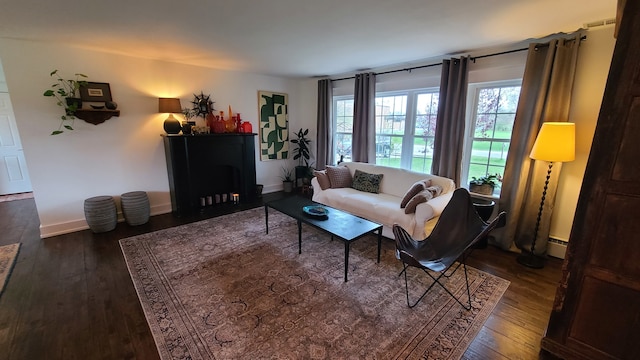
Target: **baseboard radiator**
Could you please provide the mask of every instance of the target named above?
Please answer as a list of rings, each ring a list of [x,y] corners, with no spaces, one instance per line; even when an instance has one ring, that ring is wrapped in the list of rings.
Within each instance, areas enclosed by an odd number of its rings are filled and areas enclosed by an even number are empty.
[[[547,251],[548,255],[557,258],[564,259],[568,243],[568,241],[555,238],[549,238],[548,241]]]

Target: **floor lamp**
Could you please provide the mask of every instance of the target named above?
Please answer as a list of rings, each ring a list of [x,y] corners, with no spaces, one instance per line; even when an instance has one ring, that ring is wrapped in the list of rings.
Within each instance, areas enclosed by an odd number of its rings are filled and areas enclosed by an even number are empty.
[[[523,250],[523,253],[517,257],[518,263],[531,268],[539,269],[544,267],[544,258],[535,254],[535,247],[544,205],[553,164],[555,162],[567,162],[575,160],[575,124],[566,122],[545,122],[542,126],[529,156],[535,160],[547,161],[549,163],[546,178],[539,208],[532,241],[530,251]]]

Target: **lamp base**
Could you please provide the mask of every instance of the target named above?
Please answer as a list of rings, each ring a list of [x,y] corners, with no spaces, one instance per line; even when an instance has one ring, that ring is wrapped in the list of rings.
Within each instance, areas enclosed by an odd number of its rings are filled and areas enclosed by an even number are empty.
[[[544,258],[538,256],[530,252],[524,252],[518,256],[516,260],[520,264],[530,268],[539,269],[544,268],[544,264],[545,262]]]
[[[179,134],[182,128],[181,124],[177,119],[173,117],[173,114],[169,114],[171,115],[164,121],[163,126],[164,129],[167,134]]]

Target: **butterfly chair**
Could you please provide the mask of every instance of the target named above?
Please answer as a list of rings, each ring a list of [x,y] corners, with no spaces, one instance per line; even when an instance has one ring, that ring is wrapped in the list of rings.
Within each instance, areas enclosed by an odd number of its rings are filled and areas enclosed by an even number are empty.
[[[437,283],[462,306],[467,310],[471,310],[471,302],[468,277],[465,261],[475,243],[487,237],[494,228],[505,225],[506,213],[502,212],[489,223],[482,220],[477,213],[467,190],[463,188],[455,189],[451,199],[441,214],[439,219],[430,235],[425,239],[421,241],[414,240],[403,228],[396,224],[392,227],[396,242],[396,257],[403,262],[403,270],[400,275],[404,272],[407,304],[410,308],[416,306],[433,286]],[[407,267],[415,267],[421,269],[434,280],[414,304],[410,305],[407,278]],[[468,305],[463,304],[440,280],[443,276],[447,278],[453,275],[461,264],[464,270],[468,301]],[[459,258],[461,259],[452,271],[448,273]],[[430,271],[440,275],[435,276]]]

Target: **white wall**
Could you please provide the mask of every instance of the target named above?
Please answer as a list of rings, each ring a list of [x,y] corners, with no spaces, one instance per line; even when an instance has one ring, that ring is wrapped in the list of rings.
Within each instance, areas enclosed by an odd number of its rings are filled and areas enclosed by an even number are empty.
[[[582,43],[580,48],[572,99],[569,121],[576,123],[576,159],[572,162],[563,164],[557,192],[555,206],[550,229],[550,237],[561,240],[568,241],[569,239],[576,207],[597,121],[615,44],[615,40],[613,36],[614,26],[608,25],[589,30],[587,34],[587,40]]]
[[[157,113],[157,97],[180,97],[183,107],[189,107],[194,93],[210,94],[216,109],[226,111],[229,105],[245,119],[252,122],[254,132],[258,132],[257,115],[257,90],[266,90],[289,93],[290,128],[312,127],[315,140],[315,89],[310,82],[299,80],[223,71],[103,53],[75,48],[62,45],[0,39],[0,54],[26,156],[41,224],[41,236],[46,237],[86,228],[83,207],[84,198],[100,195],[110,195],[117,197],[126,191],[143,190],[149,194],[153,215],[170,211],[170,202],[167,173],[161,136],[165,115]],[[53,82],[48,73],[55,69],[68,78],[77,72],[89,75],[89,81],[110,83],[113,98],[122,114],[98,125],[93,125],[80,120],[75,121],[74,130],[55,136],[48,135],[58,126],[61,108],[42,94]],[[265,193],[282,189],[280,177],[282,165],[294,163],[286,160],[261,162],[256,151],[257,182],[265,185]]]

